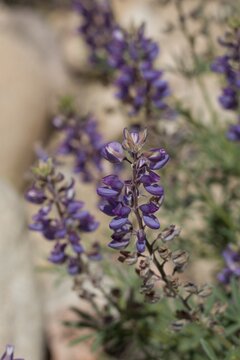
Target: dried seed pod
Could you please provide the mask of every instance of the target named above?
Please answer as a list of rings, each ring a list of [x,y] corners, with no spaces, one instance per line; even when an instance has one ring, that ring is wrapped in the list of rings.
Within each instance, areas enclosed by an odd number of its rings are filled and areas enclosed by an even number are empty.
[[[215,316],[216,315],[221,314],[225,312],[228,306],[228,304],[227,303],[223,304],[219,302],[216,302],[213,306],[211,310],[211,315]]]
[[[129,265],[133,265],[137,263],[138,257],[137,253],[135,252],[132,253],[128,251],[120,251],[121,255],[118,257],[118,261],[119,261],[123,263],[127,263]]]
[[[177,250],[173,252],[171,257],[173,262],[175,266],[173,271],[173,275],[176,272],[183,272],[185,269],[187,265],[189,258],[189,253],[183,250]]]
[[[205,298],[211,295],[212,291],[212,288],[207,284],[204,285],[199,289],[198,294],[199,297]]]
[[[171,254],[171,253],[170,249],[164,246],[160,246],[162,247],[158,248],[158,250],[157,250],[160,256],[163,260],[168,260],[170,258]]]
[[[185,264],[188,261],[189,257],[189,253],[184,250],[177,250],[173,252],[171,258],[172,256],[172,260],[174,264],[174,265],[181,266]]]
[[[186,292],[192,294],[196,294],[198,293],[198,289],[196,285],[195,284],[191,282],[186,282],[188,283],[185,283],[183,287]]]
[[[175,237],[179,236],[180,232],[180,230],[178,227],[177,229],[175,225],[170,225],[170,226],[162,231],[160,235],[161,240],[165,242],[173,240]]]

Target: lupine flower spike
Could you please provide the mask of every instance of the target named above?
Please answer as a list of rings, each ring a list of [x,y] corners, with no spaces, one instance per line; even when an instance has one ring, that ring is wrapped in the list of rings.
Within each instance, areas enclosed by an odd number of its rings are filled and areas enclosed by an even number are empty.
[[[141,290],[147,301],[154,302],[160,300],[163,296],[179,298],[188,314],[188,320],[193,320],[197,318],[188,301],[191,296],[196,295],[200,297],[210,293],[206,287],[200,288],[189,282],[181,284],[175,274],[183,272],[186,267],[189,256],[187,252],[181,249],[172,251],[167,245],[178,236],[180,231],[173,224],[159,232],[160,222],[156,215],[160,209],[164,196],[164,190],[160,183],[160,177],[156,172],[164,167],[169,160],[169,156],[163,148],[155,148],[147,151],[143,150],[147,136],[147,130],[141,131],[130,131],[126,128],[123,133],[123,143],[112,142],[107,144],[103,150],[103,155],[109,162],[127,162],[131,169],[131,178],[122,181],[116,174],[108,175],[102,179],[102,184],[98,187],[97,192],[101,199],[100,204],[100,210],[112,218],[108,226],[113,232],[109,246],[114,249],[120,251],[119,261],[132,265],[136,264],[136,270],[143,282]],[[173,270],[171,274],[166,274],[165,265],[168,261]],[[158,282],[163,283],[162,292],[154,286]]]
[[[51,262],[55,264],[66,264],[69,274],[74,275],[81,273],[84,256],[95,260],[100,258],[98,243],[94,243],[91,250],[86,250],[81,238],[82,233],[87,233],[95,231],[98,227],[98,223],[90,213],[84,209],[84,203],[76,199],[74,184],[74,180],[66,181],[62,173],[57,171],[51,159],[40,161],[37,167],[32,169],[34,178],[32,185],[26,193],[26,198],[29,202],[39,206],[39,210],[33,217],[33,223],[28,226],[33,231],[41,232],[45,239],[50,241],[53,245],[53,248],[48,259]]]
[[[159,53],[159,48],[157,44],[145,35],[145,26],[143,25],[136,31],[129,33],[118,27],[114,30],[111,42],[109,46],[109,63],[115,70],[117,74],[116,84],[117,90],[116,96],[122,101],[130,106],[130,115],[138,114],[141,110],[145,110],[146,114],[148,118],[153,116],[160,112],[169,116],[171,112],[165,100],[170,94],[170,89],[167,81],[163,79],[163,71],[155,68],[155,61]]]
[[[130,243],[132,238],[135,238],[136,246],[139,252],[144,252],[146,243],[145,238],[145,228],[158,229],[160,225],[159,221],[154,214],[159,210],[164,196],[164,191],[162,186],[158,184],[160,178],[153,170],[161,169],[169,160],[169,156],[164,149],[152,149],[147,153],[140,153],[142,148],[145,143],[147,135],[147,131],[139,132],[129,132],[126,128],[124,131],[124,139],[123,144],[115,142],[108,143],[103,150],[103,156],[109,161],[114,163],[126,160],[133,166],[133,178],[122,182],[117,175],[111,175],[107,176],[102,179],[102,186],[98,187],[97,192],[102,199],[100,209],[105,213],[113,218],[109,225],[114,232],[109,246],[113,248],[120,249],[126,248]],[[133,223],[130,219],[130,216],[134,211],[139,221],[139,229],[134,232]],[[146,201],[147,196],[142,194],[144,189],[150,198],[149,201],[140,205],[136,208],[136,202],[139,197]],[[125,151],[130,154],[131,160],[125,155]]]
[[[75,10],[80,14],[82,19],[82,23],[78,30],[79,30],[90,50],[90,62],[95,65],[106,67],[107,63],[108,53],[108,46],[110,42],[113,29],[115,25],[115,21],[114,16],[112,9],[108,0],[74,0],[73,2]]]

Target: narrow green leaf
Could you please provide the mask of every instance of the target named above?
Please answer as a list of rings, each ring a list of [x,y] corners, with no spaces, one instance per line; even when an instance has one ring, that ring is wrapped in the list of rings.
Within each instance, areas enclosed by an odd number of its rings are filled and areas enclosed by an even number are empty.
[[[93,334],[85,334],[87,335],[83,335],[77,338],[76,338],[69,342],[69,346],[74,346],[82,342],[86,341],[90,339],[95,335]]]
[[[213,349],[209,346],[209,345],[204,339],[200,339],[200,343],[201,343],[203,349],[210,360],[219,360],[214,353]]]

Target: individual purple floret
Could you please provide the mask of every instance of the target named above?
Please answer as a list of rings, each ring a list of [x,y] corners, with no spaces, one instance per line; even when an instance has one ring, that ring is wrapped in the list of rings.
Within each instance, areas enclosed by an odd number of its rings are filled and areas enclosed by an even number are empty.
[[[159,185],[160,177],[152,170],[159,170],[168,162],[169,156],[163,149],[159,148],[151,149],[147,152],[142,152],[142,148],[145,143],[147,135],[147,131],[129,131],[125,128],[124,133],[124,140],[122,144],[114,142],[107,144],[103,150],[103,155],[108,161],[113,163],[125,161],[131,164],[132,176],[130,179],[123,181],[116,175],[109,175],[103,178],[101,186],[98,187],[97,192],[101,198],[100,207],[101,211],[112,218],[109,225],[110,229],[113,230],[112,239],[109,246],[115,249],[119,250],[126,249],[134,237],[137,250],[140,254],[145,251],[146,243],[146,232],[147,228],[154,229],[159,229],[160,225],[159,221],[155,214],[159,210],[163,200],[164,194],[163,186]],[[137,220],[138,226],[133,221],[134,217]]]
[[[68,271],[71,275],[75,275],[81,272],[82,268],[82,253],[92,259],[99,259],[99,247],[94,243],[92,250],[86,251],[81,239],[83,233],[93,232],[97,229],[98,223],[90,213],[84,209],[84,203],[76,199],[73,179],[67,182],[63,174],[57,171],[51,159],[39,162],[39,165],[32,170],[34,177],[33,183],[26,193],[26,200],[34,204],[39,206],[39,211],[32,217],[33,221],[29,226],[30,230],[39,232],[43,235],[45,239],[52,242],[53,247],[48,260],[55,264],[66,264]]]
[[[157,44],[145,35],[145,27],[143,24],[139,29],[131,33],[129,33],[119,28],[114,29],[112,40],[109,46],[109,63],[117,72],[116,86],[118,90],[116,96],[122,101],[130,106],[131,110],[131,114],[139,113],[143,108],[148,116],[158,113],[160,111],[166,114],[170,113],[170,109],[166,102],[166,98],[170,95],[170,89],[167,81],[163,80],[163,71],[156,68],[155,61],[159,53],[159,48]]]
[[[226,83],[223,88],[222,93],[219,97],[219,101],[221,105],[224,109],[233,111],[237,113],[238,124],[235,126],[231,125],[228,132],[228,138],[233,141],[239,141],[240,139],[239,133],[240,121],[240,57],[240,26],[232,29],[226,34],[225,39],[220,39],[219,41],[222,46],[226,49],[226,54],[217,58],[211,67],[213,71],[224,75]]]
[[[115,26],[115,22],[114,15],[112,9],[108,0],[74,0],[73,3],[75,10],[81,15],[82,21],[79,31],[83,37],[83,38],[90,49],[90,59],[91,63],[101,65],[101,64],[106,65],[107,63],[108,52],[107,50],[109,43],[111,39],[113,29]]]
[[[228,139],[232,141],[240,141],[240,121],[238,124],[234,125],[230,125],[228,130],[227,135]]]
[[[232,277],[240,277],[240,251],[235,249],[229,245],[228,245],[226,249],[224,250],[223,255],[226,267],[218,274],[218,280],[224,284],[228,284],[230,281]]]
[[[56,152],[61,155],[72,155],[74,158],[74,172],[81,174],[82,180],[85,182],[91,182],[95,177],[99,178],[99,172],[102,173],[102,157],[101,152],[103,145],[102,138],[98,131],[97,122],[91,114],[84,117],[79,117],[75,112],[71,112],[66,115],[60,115],[54,118],[53,123],[56,129],[57,129],[63,133],[63,138]]]
[[[6,346],[6,350],[5,352],[0,359],[1,360],[22,360],[24,359],[14,358],[14,347],[12,345],[8,345]]]

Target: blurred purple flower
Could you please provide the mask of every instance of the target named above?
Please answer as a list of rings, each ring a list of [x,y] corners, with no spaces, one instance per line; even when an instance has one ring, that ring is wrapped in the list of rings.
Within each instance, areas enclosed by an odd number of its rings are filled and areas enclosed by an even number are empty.
[[[33,169],[34,178],[32,186],[28,190],[25,195],[27,201],[40,206],[39,210],[33,217],[33,223],[29,225],[30,229],[41,233],[45,238],[53,243],[53,247],[48,260],[55,264],[67,264],[68,271],[72,276],[81,271],[81,255],[84,254],[90,258],[93,258],[93,253],[86,251],[82,243],[81,238],[82,233],[91,232],[95,231],[98,227],[98,223],[90,213],[84,209],[84,202],[76,200],[75,193],[75,185],[73,180],[67,182],[63,174],[57,172],[55,166],[49,158],[47,161],[40,161],[38,166]],[[99,248],[95,246],[94,258],[97,259],[100,255],[97,253]]]
[[[112,32],[115,26],[115,20],[113,12],[109,0],[74,0],[73,3],[74,9],[81,15],[82,21],[81,25],[78,30],[81,34],[86,43],[90,50],[90,62],[96,65],[107,65],[108,51],[108,46],[111,40]]]
[[[98,178],[100,173],[102,172],[102,155],[101,153],[103,145],[102,138],[98,130],[96,120],[90,115],[80,118],[75,112],[65,115],[54,117],[53,124],[57,130],[61,131],[65,135],[56,152],[61,155],[71,155],[75,158],[74,172],[81,174],[83,181],[88,182],[92,181],[94,179],[94,175]],[[94,169],[95,169],[96,174],[94,174]]]
[[[212,71],[222,74],[225,78],[226,84],[223,89],[222,93],[219,97],[219,102],[224,109],[233,111],[237,113],[237,118],[238,122],[237,125],[231,125],[228,132],[227,136],[229,140],[234,141],[240,141],[239,129],[240,127],[240,115],[239,111],[240,107],[240,45],[240,26],[231,29],[227,34],[226,32],[225,39],[219,39],[220,44],[226,49],[226,54],[222,56],[216,58],[216,59],[211,66]]]
[[[224,284],[228,284],[230,281],[232,277],[240,277],[240,252],[239,250],[235,250],[231,245],[228,245],[226,249],[223,252],[223,256],[225,263],[226,267],[218,274],[218,280]]]
[[[14,347],[12,345],[8,345],[6,346],[6,350],[5,352],[0,359],[1,360],[22,360],[24,359],[14,358]]]
[[[163,78],[163,72],[155,68],[155,61],[159,53],[159,49],[157,44],[145,35],[145,27],[143,24],[138,30],[132,33],[128,33],[117,26],[113,32],[112,40],[109,46],[109,63],[115,70],[117,74],[116,85],[118,90],[116,96],[123,102],[130,105],[132,115],[138,113],[144,108],[148,116],[160,111],[166,115],[169,115],[171,111],[165,100],[170,94],[170,89],[168,83]]]
[[[238,124],[229,126],[229,128],[227,134],[228,139],[232,141],[240,141],[240,121]]]

